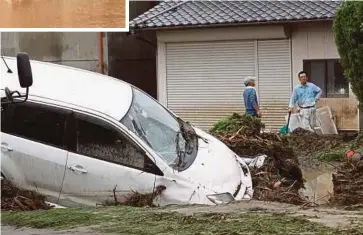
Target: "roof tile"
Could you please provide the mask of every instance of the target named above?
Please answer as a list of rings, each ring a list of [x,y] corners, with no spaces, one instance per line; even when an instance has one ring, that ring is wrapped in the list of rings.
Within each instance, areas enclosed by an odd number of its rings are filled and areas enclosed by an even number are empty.
[[[130,23],[130,28],[153,28],[188,25],[193,26],[197,26],[211,24],[217,24],[222,25],[228,23],[236,23],[267,22],[280,21],[324,19],[331,19],[342,0],[330,1],[302,1],[297,1],[164,1],[148,11],[134,19]]]

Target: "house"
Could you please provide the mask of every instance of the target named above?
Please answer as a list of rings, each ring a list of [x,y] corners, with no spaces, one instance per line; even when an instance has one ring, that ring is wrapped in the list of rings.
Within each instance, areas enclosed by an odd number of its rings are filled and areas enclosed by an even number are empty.
[[[308,72],[310,80],[322,88],[323,94],[318,106],[330,105],[339,130],[357,130],[359,126],[359,111],[357,107],[357,100],[344,77],[332,31],[332,18],[341,1],[165,1],[139,16],[130,22],[130,28],[134,34],[144,31],[156,31],[157,41],[157,99],[178,115],[204,129],[208,129],[214,122],[234,112],[244,113],[242,94],[244,88],[243,79],[247,76],[258,76],[257,89],[264,120],[268,129],[276,130],[285,124],[285,116],[289,100],[293,87],[298,84],[297,72],[304,70]]]

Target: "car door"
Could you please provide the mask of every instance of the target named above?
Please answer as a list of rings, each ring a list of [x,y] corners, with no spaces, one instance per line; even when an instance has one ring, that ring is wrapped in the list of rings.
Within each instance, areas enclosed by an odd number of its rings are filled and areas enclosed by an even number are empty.
[[[23,188],[37,191],[44,195],[49,196],[49,201],[55,201],[59,196],[64,176],[67,154],[66,146],[64,143],[64,138],[66,118],[70,111],[63,110],[45,105],[36,104],[29,101],[24,103],[9,106],[3,110],[5,116],[2,116],[1,137],[1,147],[2,159],[1,170],[5,177],[10,180],[16,185]]]
[[[156,177],[162,177],[163,173],[159,169],[141,148],[114,125],[98,118],[75,113],[73,125],[69,125],[69,132],[74,133],[73,138],[69,138],[74,144],[70,143],[69,152],[64,182],[62,188],[61,199],[64,205],[70,206],[79,204],[93,205],[114,202],[116,195],[116,200],[121,201],[128,197],[132,191],[143,193],[152,193],[155,186]]]

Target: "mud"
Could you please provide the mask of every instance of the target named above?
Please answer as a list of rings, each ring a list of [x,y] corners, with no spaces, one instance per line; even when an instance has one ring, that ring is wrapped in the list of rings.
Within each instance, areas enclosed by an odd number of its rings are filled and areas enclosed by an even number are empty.
[[[306,180],[305,184],[305,188],[306,188],[303,192],[304,196],[305,196],[311,201],[317,205],[327,205],[331,204],[330,200],[333,194],[333,189],[332,174],[336,172],[333,170],[317,170],[313,169],[315,170],[303,171],[304,179]]]
[[[319,155],[327,151],[331,151],[337,149],[344,151],[350,148],[350,146],[357,137],[357,133],[350,134],[326,135],[319,135],[303,129],[299,128],[292,132],[289,136],[284,136],[289,145],[294,151],[299,160],[300,166],[301,168],[309,170],[313,168],[319,168],[324,167],[325,164],[319,159]]]

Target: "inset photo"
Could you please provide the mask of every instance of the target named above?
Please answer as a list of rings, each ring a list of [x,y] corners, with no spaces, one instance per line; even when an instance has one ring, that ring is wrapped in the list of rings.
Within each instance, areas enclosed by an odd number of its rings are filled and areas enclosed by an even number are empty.
[[[0,16],[1,14],[0,28],[6,29],[9,28],[65,28],[111,28],[120,31],[126,31],[127,25],[127,18],[128,0],[44,0],[0,0]]]

